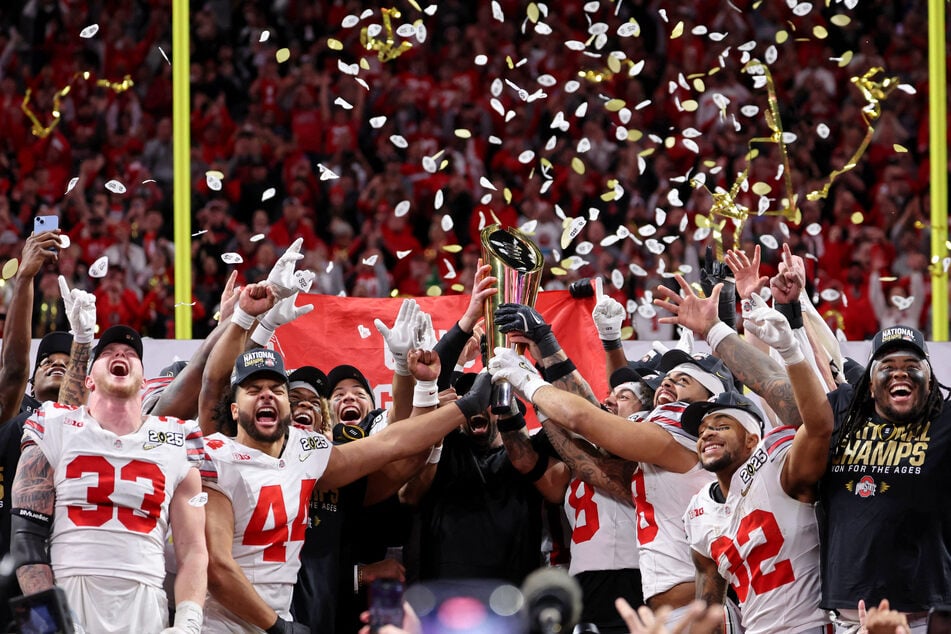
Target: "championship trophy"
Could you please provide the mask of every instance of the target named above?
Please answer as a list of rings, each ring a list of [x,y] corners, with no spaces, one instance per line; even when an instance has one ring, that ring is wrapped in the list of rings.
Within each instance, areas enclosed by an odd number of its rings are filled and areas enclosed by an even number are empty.
[[[492,268],[491,275],[498,279],[498,293],[485,300],[484,307],[486,345],[484,349],[483,362],[487,365],[497,347],[512,347],[520,354],[524,353],[525,344],[506,345],[506,335],[498,331],[494,322],[495,311],[501,303],[517,303],[533,307],[539,289],[544,261],[541,251],[527,235],[514,228],[502,229],[497,223],[481,229],[482,260]],[[493,413],[504,413],[511,408],[512,389],[509,383],[501,381],[494,384],[490,408]]]

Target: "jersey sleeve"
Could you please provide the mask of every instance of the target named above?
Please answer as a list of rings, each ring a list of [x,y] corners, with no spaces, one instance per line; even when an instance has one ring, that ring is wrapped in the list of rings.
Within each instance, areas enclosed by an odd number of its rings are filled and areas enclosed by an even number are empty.
[[[62,448],[62,416],[73,408],[60,407],[51,402],[47,402],[33,412],[24,423],[21,445],[21,450],[30,445],[37,445],[52,466],[56,464]]]
[[[186,453],[189,464],[193,467],[201,468],[205,461],[205,450],[204,439],[197,420],[183,420],[184,429]]]
[[[791,446],[796,434],[796,428],[792,426],[781,426],[773,429],[765,435],[762,442],[770,459],[775,459],[776,456],[780,455]]]
[[[229,441],[227,438],[221,437],[219,439],[220,434],[214,434],[204,440],[201,463],[198,466],[203,485],[220,492],[224,492],[219,484],[219,472],[220,452],[226,451],[225,447]]]

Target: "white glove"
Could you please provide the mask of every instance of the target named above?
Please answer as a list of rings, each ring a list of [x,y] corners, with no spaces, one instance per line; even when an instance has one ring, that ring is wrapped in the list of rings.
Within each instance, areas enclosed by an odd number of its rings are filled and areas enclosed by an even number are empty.
[[[492,377],[492,382],[508,381],[512,386],[525,400],[532,401],[536,390],[551,384],[543,379],[533,365],[523,355],[519,355],[512,349],[498,346],[494,351],[494,357],[490,360],[488,369]]]
[[[160,634],[200,634],[203,620],[203,608],[196,603],[191,601],[182,601],[176,605],[175,617],[173,626],[162,630]]]
[[[675,348],[683,351],[689,354],[693,353],[695,338],[693,332],[688,328],[681,328],[681,334]]]
[[[419,330],[418,317],[420,310],[414,299],[404,299],[392,328],[388,328],[381,320],[375,318],[374,323],[377,329],[383,337],[394,360],[394,370],[398,375],[406,376],[410,374],[408,367],[407,352],[415,346],[417,334]]]
[[[296,262],[305,256],[299,252],[304,238],[298,238],[292,243],[276,262],[269,274],[266,281],[272,289],[275,299],[280,300],[290,296],[302,289],[302,283],[306,284],[306,280],[299,281],[295,270]]]
[[[74,342],[87,345],[93,341],[96,324],[96,318],[95,295],[79,289],[69,289],[65,278],[61,274],[58,279],[61,295],[64,301],[65,309],[71,332]]]
[[[414,348],[427,351],[433,350],[437,342],[436,335],[430,314],[421,311],[417,314]]]
[[[301,306],[294,306],[299,293],[295,292],[293,295],[277,301],[273,307],[266,312],[252,334],[251,339],[259,345],[266,346],[268,342],[278,327],[290,322],[299,317],[312,311],[315,307],[309,304]]]
[[[599,335],[599,338],[604,341],[613,341],[620,340],[621,336],[621,325],[626,315],[626,311],[623,305],[613,298],[608,295],[603,295],[598,300],[592,312],[592,316]]]
[[[770,307],[758,294],[754,294],[751,298],[753,309],[744,321],[744,326],[746,330],[777,351],[783,359],[786,365],[794,365],[803,361],[804,359],[799,342],[795,337],[793,331],[785,317],[776,310]]]

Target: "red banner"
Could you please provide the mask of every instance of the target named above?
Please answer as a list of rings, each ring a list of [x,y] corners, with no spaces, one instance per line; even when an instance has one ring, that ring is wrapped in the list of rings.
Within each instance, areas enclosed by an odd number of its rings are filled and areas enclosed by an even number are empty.
[[[298,298],[298,305],[310,303],[316,307],[313,311],[280,328],[271,343],[283,355],[288,369],[310,364],[327,373],[337,365],[348,364],[359,368],[374,389],[377,407],[387,407],[390,403],[393,366],[382,337],[373,325],[376,318],[392,327],[403,298],[357,298],[310,294]],[[535,307],[552,326],[554,332],[565,351],[588,381],[597,396],[602,399],[607,392],[604,353],[590,315],[594,305],[594,298],[573,299],[567,291],[539,292]],[[438,337],[450,329],[464,313],[469,301],[469,295],[415,298],[422,310],[431,315]],[[478,362],[466,371],[478,371],[482,364]]]

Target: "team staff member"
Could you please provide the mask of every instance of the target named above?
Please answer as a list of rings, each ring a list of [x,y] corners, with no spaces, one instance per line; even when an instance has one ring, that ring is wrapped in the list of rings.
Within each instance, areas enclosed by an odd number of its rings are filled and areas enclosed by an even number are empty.
[[[56,584],[63,588],[80,624],[89,632],[159,632],[168,624],[167,599],[162,585],[165,577],[164,541],[171,526],[179,571],[175,584],[176,608],[175,627],[196,634],[200,631],[208,561],[203,535],[204,515],[197,467],[202,457],[202,437],[196,422],[141,415],[141,391],[144,387],[141,338],[127,326],[113,326],[103,333],[93,353],[91,367],[85,383],[89,393],[87,405],[76,408],[47,402],[25,424],[22,455],[13,487],[13,550],[20,584],[25,593],[35,593]]]

